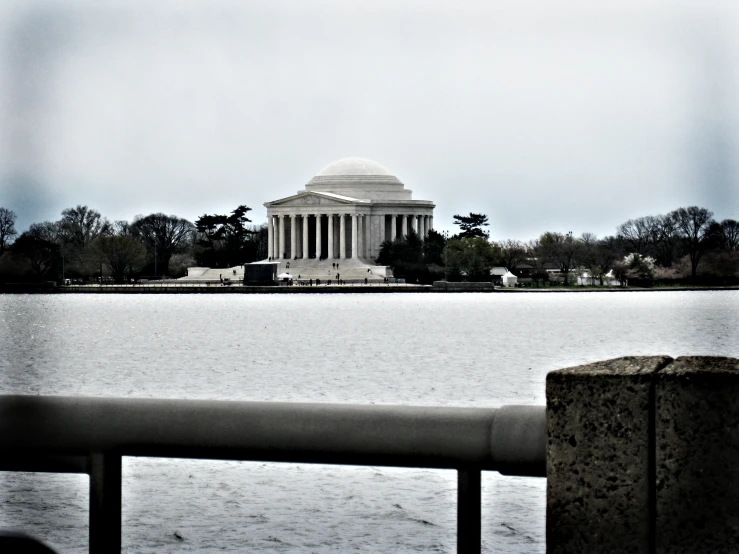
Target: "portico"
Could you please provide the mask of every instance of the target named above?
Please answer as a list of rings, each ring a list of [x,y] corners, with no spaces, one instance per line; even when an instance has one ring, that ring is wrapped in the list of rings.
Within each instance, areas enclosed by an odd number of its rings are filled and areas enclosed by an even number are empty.
[[[329,260],[358,259],[372,265],[379,254],[382,242],[405,236],[412,231],[424,238],[433,227],[433,201],[412,200],[412,192],[385,168],[373,161],[360,158],[347,158],[331,163],[306,184],[305,190],[287,198],[265,203],[268,214],[268,258],[289,260],[306,259]]]

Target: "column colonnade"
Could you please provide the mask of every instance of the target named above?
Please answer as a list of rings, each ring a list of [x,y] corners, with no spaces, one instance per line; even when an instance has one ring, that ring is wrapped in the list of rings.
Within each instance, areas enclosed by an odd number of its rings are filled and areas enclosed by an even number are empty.
[[[315,220],[314,247],[315,258],[321,259],[325,253],[325,259],[373,258],[378,255],[382,242],[400,237],[407,236],[411,228],[424,239],[433,227],[433,216],[425,214],[387,213],[372,214],[340,212],[338,213],[305,213],[273,214],[269,215],[267,228],[268,236],[268,258],[272,260],[291,259],[309,259],[311,251],[310,228],[310,218]],[[326,251],[323,250],[323,225],[324,217],[326,222]],[[288,238],[286,232],[286,224],[290,226]],[[351,231],[347,230],[347,221],[351,227]],[[391,218],[388,227],[386,217]],[[338,217],[338,230],[335,224]]]

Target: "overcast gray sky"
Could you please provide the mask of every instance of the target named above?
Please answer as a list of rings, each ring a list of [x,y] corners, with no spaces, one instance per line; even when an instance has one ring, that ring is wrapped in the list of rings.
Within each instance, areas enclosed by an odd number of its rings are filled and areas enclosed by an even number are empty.
[[[491,237],[531,239],[548,230],[612,234],[624,220],[695,204],[711,209],[718,219],[739,218],[739,2],[616,1],[612,2],[384,1],[109,1],[4,0],[0,7],[0,205],[17,211],[19,232],[35,221],[56,220],[63,208],[86,203],[113,221],[160,211],[194,220],[204,213],[228,213],[241,203],[252,207],[254,223],[265,221],[264,202],[297,193],[316,172],[335,159],[350,156],[372,158],[391,170],[420,199],[434,200],[436,229],[452,228],[452,214],[474,211],[489,214]]]

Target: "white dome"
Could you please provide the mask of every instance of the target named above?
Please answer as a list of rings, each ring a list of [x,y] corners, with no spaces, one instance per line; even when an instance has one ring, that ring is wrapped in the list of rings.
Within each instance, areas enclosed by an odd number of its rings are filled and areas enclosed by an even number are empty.
[[[350,157],[337,160],[326,166],[306,184],[306,191],[325,192],[365,200],[412,200],[411,191],[404,188],[403,183],[396,178],[388,169],[378,163],[368,159],[355,157]]]
[[[324,167],[316,176],[392,176],[389,170],[380,164],[372,160],[356,157],[350,157],[337,160]]]

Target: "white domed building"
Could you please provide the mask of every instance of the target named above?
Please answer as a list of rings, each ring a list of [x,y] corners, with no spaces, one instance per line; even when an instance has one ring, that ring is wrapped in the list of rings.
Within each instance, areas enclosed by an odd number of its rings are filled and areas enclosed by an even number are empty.
[[[412,199],[412,192],[386,168],[374,161],[361,158],[344,158],[329,164],[305,185],[305,189],[295,195],[266,203],[268,227],[268,256],[273,260],[312,260],[311,265],[349,260],[373,266],[383,241],[407,235],[411,228],[424,238],[433,227],[433,210],[435,206],[432,201]]]

